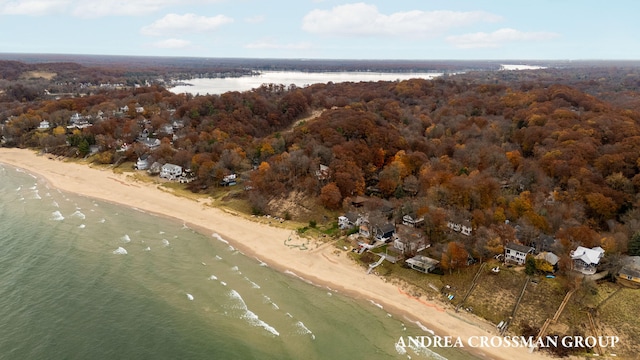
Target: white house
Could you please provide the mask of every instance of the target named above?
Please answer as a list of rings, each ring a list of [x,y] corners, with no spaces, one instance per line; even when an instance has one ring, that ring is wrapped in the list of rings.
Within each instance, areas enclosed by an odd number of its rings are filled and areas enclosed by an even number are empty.
[[[339,228],[343,230],[352,228],[356,226],[360,226],[362,222],[362,218],[357,214],[352,212],[348,212],[344,215],[338,217],[338,222]]]
[[[423,273],[427,273],[431,271],[436,268],[439,263],[440,262],[436,260],[425,256],[417,255],[409,259],[405,260],[409,267],[413,269]]]
[[[49,121],[45,120],[44,120],[40,122],[38,129],[43,130],[49,129],[50,128],[50,124]]]
[[[162,166],[159,176],[162,178],[165,178],[170,180],[174,180],[178,178],[178,177],[182,175],[183,171],[182,167],[174,164],[171,164],[167,163]]]
[[[526,256],[534,250],[532,247],[527,246],[514,243],[508,243],[505,247],[505,261],[513,262],[519,265],[523,265],[526,261]]]
[[[145,170],[149,169],[150,164],[149,163],[148,155],[142,155],[140,158],[139,156],[135,165],[135,169],[140,170]]]
[[[595,247],[590,249],[580,246],[578,246],[576,250],[571,251],[570,255],[573,261],[573,269],[586,275],[590,275],[595,274],[598,265],[600,260],[603,256],[605,251],[600,247]]]
[[[225,175],[220,183],[221,186],[232,186],[237,184],[237,174],[233,173],[234,174]]]
[[[406,214],[408,215],[404,215],[402,219],[402,223],[407,226],[414,227],[419,227],[423,225],[424,225],[424,217],[415,217],[415,218],[411,215]]]

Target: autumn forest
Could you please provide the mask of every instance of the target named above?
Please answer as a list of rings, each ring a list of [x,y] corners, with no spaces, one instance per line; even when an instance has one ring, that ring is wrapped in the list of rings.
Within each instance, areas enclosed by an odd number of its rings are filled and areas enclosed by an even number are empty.
[[[300,195],[337,214],[348,210],[356,196],[370,197],[370,211],[387,205],[394,209],[387,217],[396,222],[407,214],[425,217],[424,233],[435,250],[444,251],[453,241],[474,258],[489,258],[500,252],[507,241],[533,245],[543,237],[556,239],[555,252],[561,257],[560,268],[569,266],[569,251],[578,246],[602,246],[608,254],[640,254],[640,93],[640,68],[625,66],[591,66],[525,71],[475,71],[428,80],[386,82],[317,84],[305,87],[270,83],[252,91],[203,96],[172,93],[155,80],[156,74],[140,70],[136,74],[110,69],[92,70],[86,66],[67,63],[43,70],[16,62],[0,62],[0,116],[3,146],[38,148],[45,152],[66,157],[90,157],[95,163],[120,165],[148,155],[154,162],[176,164],[190,170],[195,180],[187,184],[192,191],[205,193],[219,187],[225,175],[238,174],[245,198],[255,213],[284,215],[273,200]],[[467,224],[475,231],[467,238],[448,230],[447,221]],[[156,137],[161,144],[150,148],[141,138]],[[74,114],[92,126],[72,126]],[[49,79],[34,74],[35,70],[57,74]],[[286,214],[296,220],[296,211]]]

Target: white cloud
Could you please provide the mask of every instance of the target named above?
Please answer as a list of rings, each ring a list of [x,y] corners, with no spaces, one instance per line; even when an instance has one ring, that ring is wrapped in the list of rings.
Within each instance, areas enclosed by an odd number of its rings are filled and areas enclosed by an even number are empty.
[[[52,13],[58,13],[64,10],[70,2],[69,0],[22,0],[20,1],[0,1],[0,14],[15,15],[34,15],[34,16]]]
[[[141,29],[141,34],[153,36],[171,35],[177,33],[192,33],[213,31],[225,24],[233,22],[233,19],[223,15],[211,17],[200,16],[193,14],[186,14],[182,15],[174,14],[167,14],[164,17]]]
[[[330,10],[312,10],[303,19],[302,29],[312,33],[334,35],[355,35],[368,36],[385,35],[394,36],[398,35],[420,37],[434,36],[448,29],[468,25],[479,22],[493,22],[501,20],[501,16],[481,11],[462,12],[450,11],[423,11],[417,10],[393,13],[388,15],[380,13],[376,6],[363,3],[336,6]]]
[[[186,40],[178,39],[168,39],[164,40],[152,43],[152,46],[157,48],[170,49],[180,49],[189,47],[191,44],[191,42]]]
[[[303,42],[297,43],[279,44],[276,42],[269,40],[264,40],[246,44],[244,47],[248,49],[265,49],[288,50],[302,50],[309,49],[312,47],[310,43]]]
[[[517,42],[540,41],[552,39],[558,37],[558,34],[549,32],[524,32],[509,28],[505,28],[489,33],[480,32],[455,36],[449,36],[445,39],[459,48],[496,48],[501,46],[505,43],[512,42]]]

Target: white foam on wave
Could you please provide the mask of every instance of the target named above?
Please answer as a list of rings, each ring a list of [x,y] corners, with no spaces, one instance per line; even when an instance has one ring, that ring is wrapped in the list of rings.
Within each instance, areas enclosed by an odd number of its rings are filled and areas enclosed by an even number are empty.
[[[165,232],[163,231],[159,231],[160,236],[161,235],[165,234]]]
[[[238,266],[233,266],[231,269],[231,271],[235,272],[239,272],[239,270]]]
[[[20,191],[22,188],[22,186],[19,186],[16,190],[16,191]]]
[[[84,224],[82,224],[78,226],[80,229],[83,229],[87,226]]]
[[[232,289],[228,295],[236,302],[234,308],[244,311],[244,312],[240,317],[245,320],[250,324],[257,327],[261,327],[275,336],[280,336],[279,332],[273,327],[259,318],[256,314],[249,310],[246,304],[240,294],[236,291]]]
[[[39,192],[37,189],[34,191],[34,195],[33,198],[36,199],[42,199],[40,195],[39,196]]]
[[[144,251],[150,251],[151,249],[149,246],[145,248]]]
[[[296,328],[299,330],[296,332],[302,335],[311,335],[311,338],[315,340],[315,335],[305,326],[303,322],[300,321],[296,322]]]
[[[268,264],[267,264],[258,258],[256,257],[255,259],[259,262],[259,266],[266,267],[268,267]]]
[[[244,279],[250,283],[252,287],[252,288],[256,289],[260,289],[261,287],[257,284],[249,279],[249,278],[245,276]]]
[[[213,233],[212,236],[213,237],[226,244],[229,244],[229,242],[221,237],[219,234],[215,233]]]
[[[28,189],[32,190],[36,190],[37,189],[37,185],[34,185]]]
[[[166,239],[162,239],[162,243],[164,247],[165,246],[166,247],[170,245],[170,242]]]
[[[194,299],[193,295],[188,293],[186,295],[188,299],[188,300],[193,301]]]
[[[122,247],[118,247],[117,249],[113,251],[113,254],[123,255],[127,255],[128,254],[127,250]]]
[[[124,243],[129,243],[131,240],[129,236],[127,235],[129,234],[126,234],[119,239]]]
[[[101,223],[105,223],[106,221],[107,220],[103,218],[98,221]]]
[[[222,257],[221,257],[217,255],[215,256],[216,260],[222,260]]]
[[[227,286],[227,283],[223,281],[220,281],[220,282],[223,286]]]
[[[420,346],[416,346],[412,343],[409,343],[408,347],[416,353],[416,354],[421,355],[429,359],[442,360],[448,360],[447,358],[441,355],[426,347]],[[396,351],[400,348],[402,348],[397,342],[396,345]]]
[[[432,330],[428,328],[422,324],[418,321],[412,321],[408,319],[405,316],[405,319],[414,323],[419,327],[422,331],[430,333],[431,335],[435,335],[435,332]]]
[[[55,208],[59,208],[59,204],[54,200],[52,203],[52,204]]]
[[[217,276],[213,275],[212,274],[209,278],[209,280],[218,280]]]
[[[275,309],[273,310],[278,310],[280,309],[278,305],[272,301],[270,297],[266,295],[263,294],[263,303],[267,304],[271,304],[271,306]]]
[[[59,210],[52,213],[52,215],[51,220],[60,221],[64,220],[64,215],[63,217]]]
[[[384,309],[382,305],[373,301],[374,300],[369,299],[368,301],[375,306],[381,309]]]
[[[72,217],[76,217],[82,219],[86,219],[86,218],[85,214],[84,214],[78,210],[77,210],[70,216]]]

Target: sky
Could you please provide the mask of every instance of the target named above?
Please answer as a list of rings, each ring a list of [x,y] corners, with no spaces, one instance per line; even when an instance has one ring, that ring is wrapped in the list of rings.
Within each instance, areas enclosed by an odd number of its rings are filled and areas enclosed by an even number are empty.
[[[242,0],[0,0],[0,53],[29,53],[254,58],[334,59],[479,60],[525,59],[538,60],[640,60],[640,3],[636,0],[469,0],[465,1],[399,0]]]

